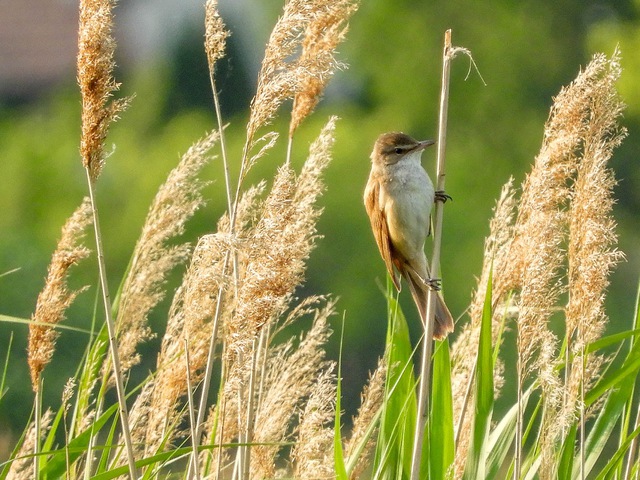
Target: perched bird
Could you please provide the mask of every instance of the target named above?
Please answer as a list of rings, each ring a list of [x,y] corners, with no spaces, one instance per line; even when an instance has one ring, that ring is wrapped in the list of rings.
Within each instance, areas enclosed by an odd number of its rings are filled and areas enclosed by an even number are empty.
[[[384,262],[396,288],[400,290],[400,275],[406,279],[423,322],[426,326],[427,295],[430,289],[438,287],[437,282],[431,277],[424,249],[425,242],[430,233],[430,215],[436,196],[444,201],[448,197],[442,192],[435,192],[432,182],[421,164],[421,156],[424,149],[436,142],[432,140],[418,141],[406,134],[397,132],[381,134],[375,143],[371,157],[372,167],[364,195],[364,201],[375,239]],[[445,303],[440,291],[438,291],[435,311],[434,338],[441,339],[453,330],[453,318]]]

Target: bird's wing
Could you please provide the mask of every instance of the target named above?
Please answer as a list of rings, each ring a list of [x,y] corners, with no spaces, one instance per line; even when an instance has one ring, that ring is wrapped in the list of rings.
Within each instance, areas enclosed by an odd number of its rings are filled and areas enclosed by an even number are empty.
[[[364,201],[366,210],[370,220],[373,233],[381,255],[396,288],[400,291],[400,280],[399,275],[394,271],[393,264],[394,266],[392,247],[390,240],[388,226],[385,214],[378,201],[380,193],[380,182],[369,182],[366,189]]]

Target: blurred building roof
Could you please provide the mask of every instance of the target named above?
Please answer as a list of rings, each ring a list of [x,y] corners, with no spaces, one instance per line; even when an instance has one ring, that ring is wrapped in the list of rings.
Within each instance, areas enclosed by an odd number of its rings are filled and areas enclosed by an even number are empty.
[[[75,63],[77,44],[78,2],[70,0],[0,0],[0,96],[26,98],[39,90],[63,79],[73,78],[75,71]]]

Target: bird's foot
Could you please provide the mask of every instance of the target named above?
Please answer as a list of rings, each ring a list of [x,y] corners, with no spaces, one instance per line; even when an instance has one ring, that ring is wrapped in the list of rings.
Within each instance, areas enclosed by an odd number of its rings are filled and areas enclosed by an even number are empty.
[[[439,201],[445,204],[447,200],[452,200],[451,196],[447,194],[442,190],[437,190],[439,191],[435,191],[435,195],[434,196],[436,201]]]
[[[442,288],[441,284],[442,280],[438,278],[428,278],[425,283],[428,286],[433,290],[436,291],[440,291]]]

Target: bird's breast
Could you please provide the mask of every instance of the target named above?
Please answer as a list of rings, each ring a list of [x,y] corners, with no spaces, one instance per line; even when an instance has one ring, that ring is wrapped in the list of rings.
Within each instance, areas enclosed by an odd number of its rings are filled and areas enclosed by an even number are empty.
[[[423,255],[424,242],[429,233],[430,214],[434,200],[434,187],[429,177],[421,165],[413,163],[388,166],[389,170],[382,188],[382,200],[392,242],[395,248],[408,258],[417,255]]]

